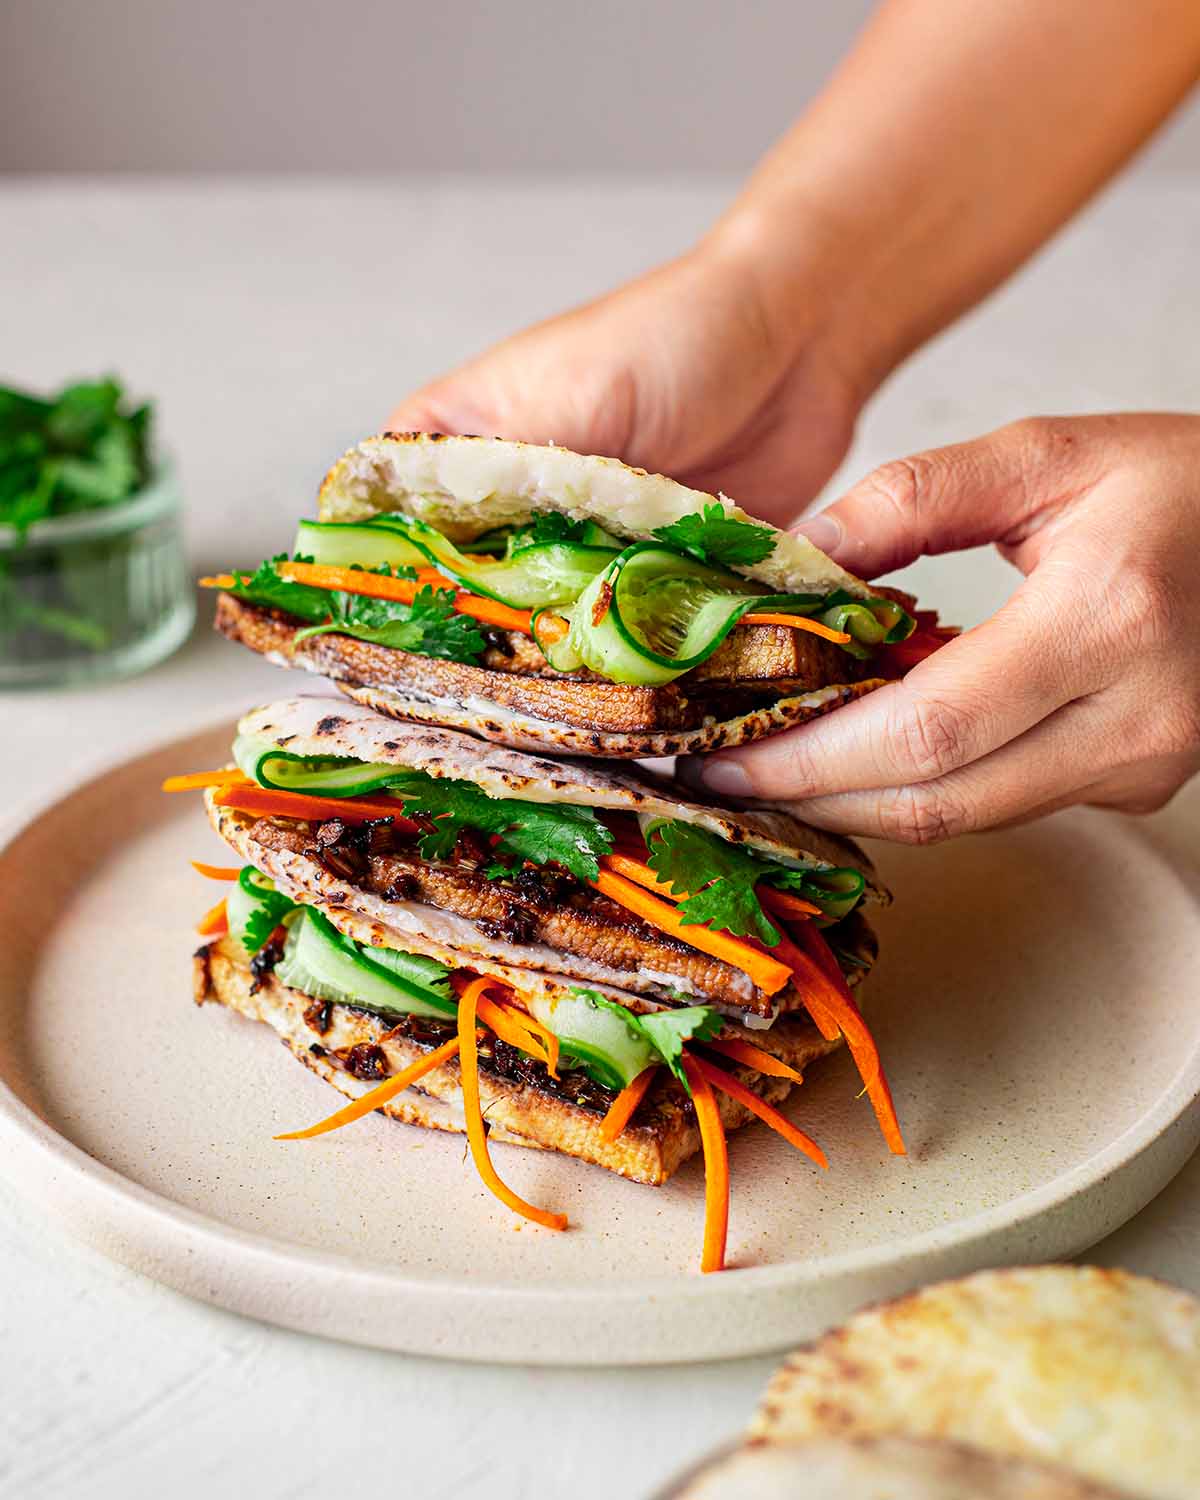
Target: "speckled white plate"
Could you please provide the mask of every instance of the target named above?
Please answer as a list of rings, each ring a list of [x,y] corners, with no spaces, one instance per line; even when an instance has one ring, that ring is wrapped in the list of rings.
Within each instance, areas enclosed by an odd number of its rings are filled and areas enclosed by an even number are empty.
[[[158,794],[164,775],[224,760],[229,727],[193,736],[94,776],[26,821],[0,853],[0,1167],[79,1235],[119,1260],[191,1295],[292,1328],[404,1350],[486,1360],[557,1363],[658,1362],[742,1355],[790,1346],[870,1300],[990,1263],[1041,1260],[1080,1251],[1125,1221],[1167,1183],[1200,1138],[1200,1009],[1194,1003],[1200,951],[1195,894],[1132,825],[1091,812],[927,851],[875,850],[898,901],[880,922],[884,950],[868,999],[912,1152],[906,1161],[888,1157],[844,1055],[814,1067],[789,1109],[826,1147],[833,1167],[823,1176],[762,1127],[732,1138],[731,1272],[701,1278],[702,1167],[694,1160],[665,1189],[649,1189],[552,1155],[496,1146],[500,1170],[525,1197],[569,1212],[572,1228],[560,1236],[517,1221],[480,1186],[460,1139],[371,1119],[319,1142],[276,1144],[271,1135],[321,1117],[335,1095],[289,1057],[269,1031],[189,997],[193,926],[215,889],[188,868],[189,858],[229,861],[193,797]]]

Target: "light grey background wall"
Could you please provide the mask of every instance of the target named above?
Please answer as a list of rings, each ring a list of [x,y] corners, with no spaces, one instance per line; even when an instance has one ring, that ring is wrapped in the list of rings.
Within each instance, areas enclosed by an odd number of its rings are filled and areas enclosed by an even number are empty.
[[[738,170],[748,166],[816,91],[872,7],[866,0],[397,0],[0,0],[0,171],[188,170]],[[1200,102],[1194,102],[1152,149],[1156,162],[1200,165]],[[966,0],[945,0],[949,26]]]

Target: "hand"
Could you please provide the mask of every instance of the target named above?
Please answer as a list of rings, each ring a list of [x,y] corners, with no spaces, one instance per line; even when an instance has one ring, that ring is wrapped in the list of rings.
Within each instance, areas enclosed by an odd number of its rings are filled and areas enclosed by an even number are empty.
[[[1075,802],[1139,812],[1158,810],[1200,766],[1200,595],[1195,582],[1200,546],[1200,417],[1146,414],[1022,421],[981,439],[885,465],[821,515],[798,527],[850,569],[867,577],[905,565],[915,558],[993,542],[1028,578],[996,615],[943,648],[899,680],[820,720],[737,751],[680,764],[685,776],[719,793],[796,800],[797,815],[823,827],[917,844],[1033,817]]]
[[[614,456],[713,493],[720,490],[781,525],[794,519],[839,464],[849,444],[860,402],[846,362],[836,358],[829,340],[796,301],[785,311],[776,305],[774,289],[763,286],[752,257],[713,236],[695,251],[588,305],[521,332],[409,397],[390,413],[388,428],[496,435]],[[827,306],[828,299],[813,297],[814,306]]]

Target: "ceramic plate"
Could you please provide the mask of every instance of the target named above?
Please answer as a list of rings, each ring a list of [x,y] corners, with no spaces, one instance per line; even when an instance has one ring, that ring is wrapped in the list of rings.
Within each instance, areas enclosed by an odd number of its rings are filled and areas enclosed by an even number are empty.
[[[788,1110],[825,1145],[833,1167],[823,1175],[760,1126],[732,1137],[731,1271],[699,1276],[703,1172],[698,1158],[657,1191],[545,1153],[494,1147],[500,1171],[524,1197],[569,1212],[572,1229],[560,1236],[514,1219],[479,1185],[461,1139],[373,1119],[317,1142],[274,1143],[273,1134],[323,1117],[338,1096],[293,1061],[268,1030],[190,998],[192,929],[215,889],[188,867],[192,858],[230,862],[193,795],[165,797],[156,790],[165,774],[224,762],[232,730],[222,725],[93,776],[25,822],[0,853],[0,1165],[73,1231],[117,1259],[188,1294],[288,1327],[390,1348],[474,1359],[549,1363],[682,1361],[742,1355],[790,1346],[873,1299],[987,1264],[1045,1259],[1080,1251],[1132,1216],[1181,1167],[1200,1134],[1200,1009],[1189,1003],[1200,961],[1194,896],[1133,825],[1090,812],[930,850],[874,850],[898,901],[881,920],[882,958],[867,995],[912,1155],[888,1157],[845,1055],[815,1066]]]

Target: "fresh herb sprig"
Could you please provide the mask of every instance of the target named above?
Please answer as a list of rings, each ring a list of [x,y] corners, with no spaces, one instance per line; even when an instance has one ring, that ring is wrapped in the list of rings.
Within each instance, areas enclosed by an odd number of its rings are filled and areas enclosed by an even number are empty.
[[[720,1032],[724,1024],[723,1017],[711,1006],[690,1006],[638,1015],[593,989],[575,988],[573,994],[597,1009],[605,1010],[618,1018],[634,1037],[649,1045],[661,1063],[667,1066],[690,1096],[691,1086],[681,1063],[683,1046],[687,1041],[707,1041]]]
[[[111,377],[100,381],[71,384],[46,399],[10,387],[0,387],[0,521],[24,534],[36,521],[121,503],[146,483],[151,473],[150,436],[151,406],[129,404],[119,383]]]
[[[474,618],[454,612],[453,591],[424,585],[409,604],[337,591],[326,593],[327,621],[297,633],[297,641],[329,632],[343,633],[364,641],[426,656],[466,663],[476,662],[485,648],[484,636]]]
[[[422,586],[411,603],[318,588],[282,577],[278,565],[289,560],[284,552],[261,564],[254,572],[234,571],[227,592],[261,607],[276,609],[310,623],[295,635],[297,640],[334,632],[375,644],[466,664],[477,663],[487,647],[476,620],[453,610],[453,590]],[[415,580],[415,568],[385,565],[367,572]],[[312,561],[298,554],[292,561]]]
[[[460,833],[467,828],[496,838],[496,855],[537,864],[558,863],[580,879],[595,880],[599,872],[598,860],[612,849],[613,836],[592,810],[571,804],[543,804],[508,798],[491,798],[473,783],[434,777],[418,770],[401,770],[389,783],[389,790],[401,798],[406,817],[427,816],[434,825],[419,841],[420,852],[427,859],[448,859]]]
[[[702,511],[684,516],[674,523],[654,529],[653,535],[659,540],[703,562],[727,567],[752,566],[764,560],[776,547],[776,535],[772,528],[729,517],[719,501],[704,505]]]
[[[846,914],[861,896],[864,886],[862,874],[852,869],[797,869],[779,864],[682,821],[667,821],[653,828],[647,842],[647,863],[659,878],[678,892],[691,892],[678,908],[682,922],[757,938],[771,948],[779,944],[779,930],[763,908],[756,890],[761,883],[792,893],[819,906],[827,915],[837,918]]]

